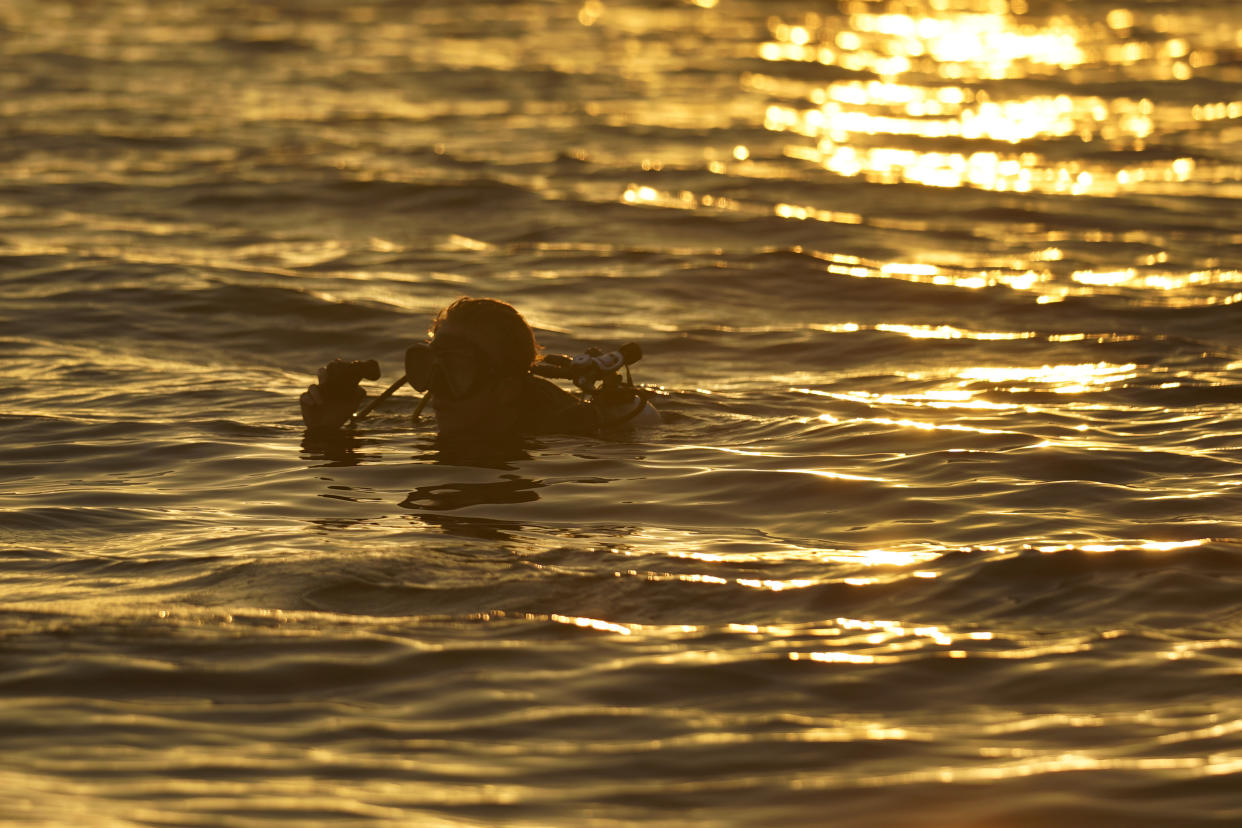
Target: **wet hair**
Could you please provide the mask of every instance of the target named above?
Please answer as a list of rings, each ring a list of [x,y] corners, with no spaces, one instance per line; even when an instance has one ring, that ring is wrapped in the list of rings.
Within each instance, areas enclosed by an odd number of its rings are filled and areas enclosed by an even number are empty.
[[[475,298],[463,296],[441,310],[434,320],[431,330],[433,338],[444,322],[471,327],[483,333],[495,347],[489,350],[489,354],[500,360],[499,368],[506,373],[523,373],[529,370],[538,355],[539,348],[532,330],[520,313],[511,304],[491,298]]]

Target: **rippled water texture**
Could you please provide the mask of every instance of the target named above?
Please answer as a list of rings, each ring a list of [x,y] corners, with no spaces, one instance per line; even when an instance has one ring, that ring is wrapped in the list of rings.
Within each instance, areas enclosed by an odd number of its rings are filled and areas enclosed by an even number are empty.
[[[1242,229],[1242,7],[1222,2],[1043,3],[1038,0],[505,2],[6,0],[0,4],[0,381],[0,818],[53,825],[463,825],[1222,826],[1242,823],[1242,325]],[[640,342],[636,379],[655,388],[665,424],[619,440],[541,437],[509,457],[444,452],[407,392],[382,405],[350,439],[304,442],[296,399],[319,365],[336,356],[380,359],[387,385],[437,309],[461,294],[500,296],[523,309],[552,353]]]

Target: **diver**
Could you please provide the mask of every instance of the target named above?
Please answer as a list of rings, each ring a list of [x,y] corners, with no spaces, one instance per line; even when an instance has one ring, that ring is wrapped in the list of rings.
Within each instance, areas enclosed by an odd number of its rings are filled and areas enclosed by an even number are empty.
[[[628,365],[642,356],[640,348],[632,343],[605,355],[593,349],[579,357],[549,356],[538,360],[539,347],[528,323],[512,305],[495,299],[461,297],[435,316],[428,341],[415,344],[405,351],[405,375],[365,408],[358,410],[366,395],[358,381],[380,378],[377,362],[334,360],[318,371],[319,381],[299,397],[307,434],[331,433],[366,415],[378,403],[406,383],[425,394],[414,418],[429,399],[441,440],[499,440],[544,434],[595,435],[614,428],[653,424],[661,420],[644,391],[629,382]],[[571,379],[582,393],[582,399],[562,389],[546,377]],[[626,368],[625,381],[617,372]]]

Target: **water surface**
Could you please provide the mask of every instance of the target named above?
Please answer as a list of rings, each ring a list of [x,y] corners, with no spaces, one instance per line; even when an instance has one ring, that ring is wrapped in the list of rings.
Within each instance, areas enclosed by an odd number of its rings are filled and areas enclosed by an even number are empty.
[[[1231,4],[996,0],[416,3],[11,0],[0,9],[0,351],[3,355],[0,487],[0,812],[16,822],[107,825],[389,824],[394,825],[1233,825],[1241,819],[1242,353],[1240,250],[1242,13]],[[461,294],[503,297],[526,313],[550,353],[641,343],[635,378],[655,389],[665,424],[618,440],[544,436],[503,457],[443,451],[407,392],[384,404],[348,439],[304,441],[296,400],[319,365],[336,356],[379,359],[385,387],[436,311]]]

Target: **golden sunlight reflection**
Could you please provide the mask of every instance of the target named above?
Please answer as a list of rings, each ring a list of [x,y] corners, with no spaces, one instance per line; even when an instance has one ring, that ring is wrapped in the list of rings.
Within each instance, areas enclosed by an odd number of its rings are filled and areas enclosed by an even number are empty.
[[[997,385],[1008,385],[1009,390],[1024,390],[1027,385],[1037,385],[1041,391],[1069,394],[1080,393],[1102,387],[1109,387],[1137,377],[1137,365],[1133,363],[1119,364],[1099,362],[1093,363],[1046,365],[1035,367],[973,367],[960,370],[957,377],[968,382],[980,381]]]
[[[1242,117],[1242,99],[1160,103],[1146,97],[1106,97],[1073,90],[1047,91],[1047,80],[1065,77],[1086,82],[1104,70],[1143,80],[1186,80],[1230,62],[1240,43],[1233,36],[1200,34],[1201,42],[1190,42],[1192,24],[1166,12],[1113,10],[1104,26],[1090,18],[1031,14],[1026,0],[913,0],[894,11],[890,4],[862,0],[846,4],[847,15],[806,14],[797,19],[769,18],[769,39],[758,46],[758,57],[774,65],[773,71],[747,73],[742,86],[768,98],[764,129],[811,139],[786,145],[784,153],[842,176],[886,183],[912,183],[937,187],[968,187],[997,191],[1106,195],[1132,190],[1184,192],[1188,184],[1242,181],[1242,165],[1206,163],[1189,156],[1135,158],[1156,134]],[[854,76],[823,83],[790,78],[775,65],[792,63],[830,66]],[[1090,159],[1061,160],[1065,141],[1096,145]],[[997,85],[1001,81],[1034,80],[1031,86]]]
[[[877,424],[931,431],[941,430],[966,432],[984,434],[994,434],[1017,433],[1008,431],[967,426],[961,424],[924,422],[908,419],[874,418],[866,418],[866,422]]]
[[[1159,268],[1169,257],[1163,250],[1144,257],[1138,266],[1101,271],[1082,269],[1060,277],[1042,263],[1063,261],[1066,252],[1056,245],[1045,245],[1025,255],[1014,256],[1002,266],[981,269],[944,266],[924,262],[878,261],[832,251],[793,247],[793,251],[824,260],[827,273],[858,278],[884,278],[972,290],[999,287],[1034,292],[1039,303],[1055,303],[1073,296],[1093,295],[1104,289],[1147,291],[1154,300],[1175,307],[1242,303],[1242,293],[1223,291],[1221,287],[1242,284],[1242,270],[1216,267],[1183,273]],[[881,229],[916,230],[925,228],[893,219],[778,202],[774,205],[729,196],[697,193],[687,190],[665,191],[646,185],[630,184],[621,196],[626,204],[692,211],[722,212],[757,217],[772,215],[793,220],[855,225],[864,224]],[[886,330],[919,338],[1018,339],[1035,337],[1035,333],[1023,331],[974,332],[946,325],[920,326],[890,324],[870,326],[876,330]],[[1092,233],[1081,238],[1085,242],[1157,243],[1136,233],[1124,234]],[[848,323],[838,330],[860,330],[867,326],[848,327]]]
[[[787,654],[788,660],[847,665],[867,665],[888,664],[929,657],[959,659],[978,658],[1016,660],[1038,659],[1051,655],[1071,654],[1092,650],[1095,640],[1093,636],[1080,636],[1049,641],[1040,636],[1006,636],[1002,639],[992,630],[952,630],[940,625],[905,623],[893,620],[838,617],[828,626],[813,631],[791,630],[784,632],[793,647]],[[807,632],[814,632],[814,639],[806,639]]]
[[[1015,756],[1005,756],[1000,764],[984,766],[975,765],[949,766],[885,775],[876,775],[858,780],[859,784],[874,787],[887,787],[915,784],[977,783],[1038,776],[1051,773],[1118,770],[1176,772],[1179,777],[1195,777],[1216,776],[1235,773],[1242,769],[1242,760],[1224,754],[1160,757],[1101,757],[1072,752],[1032,754],[1036,751],[1015,752]],[[795,780],[795,787],[810,787],[814,781]]]
[[[825,546],[761,543],[750,549],[718,551],[703,546],[702,539],[697,533],[637,526],[631,536],[638,541],[657,541],[670,557],[707,563],[772,562],[792,562],[901,570],[931,564],[955,549],[929,543],[897,547],[876,547],[857,549]],[[695,582],[724,584],[731,582],[718,576],[691,573],[672,575],[666,577]],[[811,585],[797,579],[781,582],[782,589]],[[622,546],[612,551],[626,555],[646,555],[645,551],[631,553]],[[926,570],[917,570],[909,575],[924,578]],[[639,574],[634,570],[628,570],[626,574]],[[905,577],[899,571],[896,577]],[[646,543],[638,548],[645,549]]]
[[[831,392],[801,387],[790,388],[791,392],[877,406],[887,405],[937,409],[969,409],[999,411],[1007,411],[1019,407],[1012,403],[1000,403],[977,398],[974,392],[966,388],[944,389],[935,389],[905,394],[878,393],[863,391]]]
[[[722,586],[732,584],[749,589],[767,592],[778,592],[803,589],[823,584],[842,583],[851,586],[864,586],[900,581],[907,577],[932,579],[940,574],[933,571],[921,570],[909,573],[896,572],[875,576],[839,576],[816,578],[767,579],[743,578],[728,578],[700,573],[669,573],[629,569],[615,572],[614,576],[638,578],[651,582],[679,582]],[[799,555],[795,553],[785,556],[792,560],[816,560],[822,563],[834,563],[858,566],[898,567],[903,564],[890,564],[884,556],[874,559],[868,558],[866,553],[852,553],[842,556],[827,556]],[[554,619],[605,630],[594,619]],[[690,555],[672,555],[672,557],[688,557],[702,560],[702,556]],[[766,561],[772,560],[777,554],[769,554],[761,557]],[[900,559],[894,553],[892,559]]]
[[[988,341],[1028,339],[1035,336],[1033,332],[983,331],[972,331],[945,324],[933,326],[880,323],[874,326],[874,330],[900,334],[917,339],[966,339]]]
[[[553,614],[548,617],[556,623],[565,624],[607,632],[611,632],[623,635],[631,635],[631,629],[627,626],[587,617],[566,616]]]
[[[1210,542],[1206,538],[1181,541],[1170,541],[1140,540],[1121,542],[1077,544],[1047,544],[1030,547],[1042,553],[1049,554],[1076,550],[1091,553],[1108,553],[1128,549],[1137,549],[1150,552],[1165,552],[1202,546]]]
[[[951,375],[939,378],[939,386],[902,393],[880,393],[863,390],[831,391],[795,386],[789,388],[789,392],[870,407],[878,416],[842,416],[827,411],[813,418],[825,424],[864,424],[902,429],[990,434],[1019,434],[1023,432],[961,422],[905,416],[905,409],[991,413],[1030,409],[1028,404],[1017,402],[998,402],[983,395],[995,396],[997,391],[1016,395],[1033,393],[1075,395],[1104,391],[1124,384],[1138,376],[1137,363],[1086,363],[1045,364],[1038,366],[994,365],[962,366]],[[904,373],[906,379],[922,382],[927,377],[918,373]],[[1090,428],[1084,422],[1074,426],[1080,432]]]

